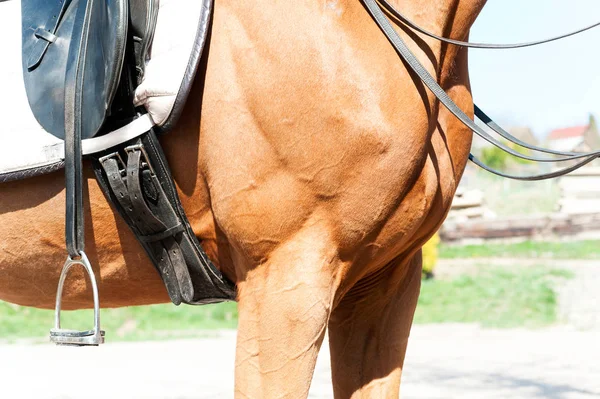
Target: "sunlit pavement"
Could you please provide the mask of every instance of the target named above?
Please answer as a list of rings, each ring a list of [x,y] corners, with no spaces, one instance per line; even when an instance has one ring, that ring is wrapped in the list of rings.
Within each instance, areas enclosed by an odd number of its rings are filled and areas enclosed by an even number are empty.
[[[416,326],[413,330],[406,362],[402,397],[423,399],[474,398],[522,398],[581,399],[600,398],[600,331],[577,331],[564,327],[539,330],[488,330],[469,325]],[[88,399],[159,399],[232,398],[235,332],[226,331],[214,336],[201,339],[142,343],[110,343],[98,348],[59,348],[49,344],[0,346],[0,398],[26,399]],[[311,398],[332,398],[328,354],[325,346],[320,356],[311,390]]]

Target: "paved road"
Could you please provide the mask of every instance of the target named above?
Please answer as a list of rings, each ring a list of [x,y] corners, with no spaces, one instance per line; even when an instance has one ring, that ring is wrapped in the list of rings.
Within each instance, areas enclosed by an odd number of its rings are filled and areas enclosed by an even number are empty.
[[[530,331],[524,330],[488,330],[469,325],[436,325],[414,327],[407,357],[402,397],[418,399],[482,398],[581,399],[600,398],[600,332],[556,328]],[[108,344],[99,348],[59,348],[49,345],[0,345],[0,398],[21,399],[185,399],[232,398],[235,334],[229,330],[204,339],[158,342]],[[328,355],[325,349],[319,359],[310,398],[331,398]]]

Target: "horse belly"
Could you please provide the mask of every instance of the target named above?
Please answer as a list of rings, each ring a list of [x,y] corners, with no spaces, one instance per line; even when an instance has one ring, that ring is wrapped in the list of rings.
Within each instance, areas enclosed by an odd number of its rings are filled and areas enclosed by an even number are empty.
[[[44,308],[53,308],[59,275],[67,255],[64,238],[64,176],[59,172],[26,180],[3,184],[0,199],[0,300],[23,305]],[[113,307],[166,302],[168,298],[162,281],[128,228],[111,208],[90,172],[86,178],[89,200],[85,202],[86,255],[90,258],[98,283],[102,307]],[[75,268],[69,275],[65,285],[63,300],[65,309],[88,308],[92,306],[91,288],[83,272]]]

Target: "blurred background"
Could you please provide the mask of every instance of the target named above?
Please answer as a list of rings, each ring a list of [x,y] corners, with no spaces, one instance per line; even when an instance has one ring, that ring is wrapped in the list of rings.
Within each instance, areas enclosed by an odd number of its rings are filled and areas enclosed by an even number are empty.
[[[600,398],[600,165],[597,161],[566,177],[540,182],[521,182],[497,178],[469,164],[443,228],[425,245],[423,282],[403,378],[404,398]],[[53,312],[0,303],[0,398],[232,398],[235,334],[237,311],[234,303],[198,307],[166,305],[102,310],[102,321],[109,343],[98,349],[56,349],[47,342],[48,329],[53,325]],[[502,52],[470,51],[470,71],[475,102],[510,132],[524,141],[563,151],[587,151],[600,148],[600,134],[596,116],[600,117],[600,76],[598,72],[600,29],[560,42],[534,48]],[[482,42],[515,42],[533,40],[579,28],[600,18],[600,3],[596,0],[490,0],[472,31],[471,40]],[[521,163],[476,138],[472,152],[490,166],[516,174],[549,172],[553,166]],[[326,344],[311,388],[311,397],[332,398]],[[90,311],[64,312],[64,326],[87,327],[92,316]],[[32,372],[38,383],[29,383]]]

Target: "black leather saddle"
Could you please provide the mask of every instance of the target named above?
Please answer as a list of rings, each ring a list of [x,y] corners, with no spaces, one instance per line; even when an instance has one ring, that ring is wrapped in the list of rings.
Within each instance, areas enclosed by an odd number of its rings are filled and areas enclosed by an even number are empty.
[[[132,63],[139,80],[143,73],[146,54],[153,35],[158,9],[158,0],[22,0],[22,62],[24,81],[29,103],[35,117],[46,131],[60,138],[65,139],[65,117],[69,119],[69,108],[81,116],[81,139],[91,138],[98,133],[106,118],[119,84],[124,63]],[[128,43],[128,28],[132,28],[133,43]],[[126,59],[126,48],[132,47],[133,56]]]

